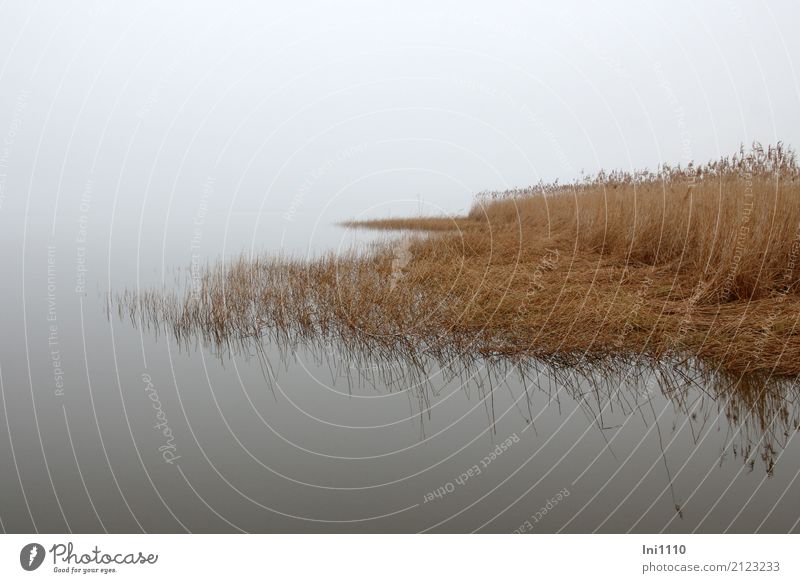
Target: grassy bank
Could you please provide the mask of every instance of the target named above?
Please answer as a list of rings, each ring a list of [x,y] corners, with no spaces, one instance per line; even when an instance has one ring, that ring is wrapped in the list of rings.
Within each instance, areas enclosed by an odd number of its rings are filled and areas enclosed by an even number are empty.
[[[797,328],[800,305],[798,259],[800,252],[800,173],[793,153],[781,147],[757,148],[706,165],[628,173],[604,173],[571,185],[539,185],[528,189],[480,195],[467,216],[380,220],[347,224],[351,226],[402,231],[360,252],[305,261],[264,256],[213,267],[198,275],[195,286],[180,293],[123,294],[114,299],[118,309],[140,322],[167,327],[179,338],[201,337],[216,343],[234,342],[268,333],[292,340],[331,339],[345,347],[416,358],[426,354],[439,358],[479,356],[532,357],[566,362],[699,359],[726,372],[789,375],[800,373],[800,335]]]

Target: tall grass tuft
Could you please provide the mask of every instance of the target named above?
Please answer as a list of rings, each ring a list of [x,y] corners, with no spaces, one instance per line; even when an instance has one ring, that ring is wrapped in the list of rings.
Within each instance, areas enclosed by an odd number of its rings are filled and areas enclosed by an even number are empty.
[[[415,358],[532,357],[565,363],[699,360],[716,369],[739,373],[757,372],[766,376],[800,374],[800,348],[797,258],[800,251],[800,172],[794,152],[780,144],[764,148],[758,145],[708,164],[634,172],[605,172],[570,185],[554,184],[480,195],[466,217],[396,219],[348,225],[415,232],[404,249],[409,258],[397,261],[391,240],[356,252],[310,260],[265,256],[209,267],[196,284],[182,291],[116,295],[117,310],[138,322],[169,329],[179,339],[197,338],[224,345],[270,334],[290,342],[331,340],[346,348]]]

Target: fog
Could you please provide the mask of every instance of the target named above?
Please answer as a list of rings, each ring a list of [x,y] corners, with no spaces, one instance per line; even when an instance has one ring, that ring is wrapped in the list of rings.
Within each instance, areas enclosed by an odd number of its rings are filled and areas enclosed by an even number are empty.
[[[655,374],[632,368],[629,382],[618,381],[623,406],[609,396],[613,380],[588,378],[570,382],[547,372],[518,377],[516,364],[494,374],[368,361],[340,346],[247,346],[238,354],[199,342],[177,343],[169,331],[109,309],[108,296],[158,287],[170,294],[188,281],[188,268],[247,253],[313,254],[385,234],[353,233],[336,224],[352,218],[464,212],[477,192],[576,179],[583,173],[710,160],[754,141],[800,146],[800,89],[796,69],[800,7],[795,0],[770,2],[352,2],[97,2],[7,0],[0,8],[0,323],[0,492],[0,530],[14,532],[312,532],[517,531],[568,484],[571,497],[537,531],[797,531],[795,467],[800,448],[787,427],[797,419],[795,401],[769,396],[747,417],[700,384],[677,394],[642,388]],[[515,444],[480,477],[455,490],[452,483],[510,438]],[[428,498],[449,484],[448,496],[429,504]],[[772,475],[773,456],[786,459]]]
[[[800,42],[792,30],[800,11],[795,2],[693,2],[603,3],[367,2],[125,2],[15,2],[5,2],[0,27],[0,134],[3,139],[0,224],[7,232],[27,222],[55,238],[59,229],[74,230],[76,217],[84,216],[96,241],[185,246],[199,213],[208,230],[219,226],[219,243],[232,250],[255,245],[261,231],[282,234],[274,241],[308,242],[317,227],[352,217],[462,212],[476,192],[555,180],[567,181],[602,168],[635,168],[715,158],[753,141],[800,144],[800,91],[795,64]],[[246,222],[232,229],[230,219],[240,214]]]

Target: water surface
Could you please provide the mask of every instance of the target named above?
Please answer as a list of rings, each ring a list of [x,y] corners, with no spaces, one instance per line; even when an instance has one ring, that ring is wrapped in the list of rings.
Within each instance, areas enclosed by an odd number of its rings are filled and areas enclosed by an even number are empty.
[[[357,245],[384,235],[356,234],[328,224],[293,232],[281,216],[268,214],[209,217],[199,246],[192,247],[193,229],[152,242],[146,228],[103,238],[97,224],[85,243],[76,239],[81,223],[61,221],[54,235],[48,217],[30,217],[27,229],[3,232],[10,246],[25,241],[25,254],[8,258],[2,290],[4,313],[0,455],[4,467],[0,511],[3,529],[10,532],[418,532],[691,532],[797,532],[800,459],[796,390],[746,385],[736,379],[717,386],[688,370],[622,368],[609,375],[596,370],[553,369],[541,363],[423,363],[423,368],[342,352],[336,345],[288,346],[269,341],[231,351],[194,343],[179,345],[172,337],[105,313],[108,290],[181,286],[189,266],[257,251],[305,255]]]

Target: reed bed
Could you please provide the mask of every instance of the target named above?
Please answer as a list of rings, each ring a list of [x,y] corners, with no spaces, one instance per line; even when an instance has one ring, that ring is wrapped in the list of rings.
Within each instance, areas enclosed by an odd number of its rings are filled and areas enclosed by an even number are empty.
[[[289,342],[331,341],[346,349],[414,359],[495,358],[535,358],[569,365],[696,360],[724,373],[781,376],[800,374],[800,336],[796,331],[799,308],[797,258],[800,248],[800,174],[794,152],[780,145],[766,148],[759,146],[702,166],[662,167],[655,171],[602,173],[570,185],[542,185],[514,191],[481,194],[467,216],[396,219],[347,223],[351,226],[404,231],[401,237],[357,251],[310,260],[265,256],[243,258],[204,269],[184,290],[118,294],[111,299],[119,312],[139,323],[169,330],[181,341],[197,338],[223,346],[271,335]]]

